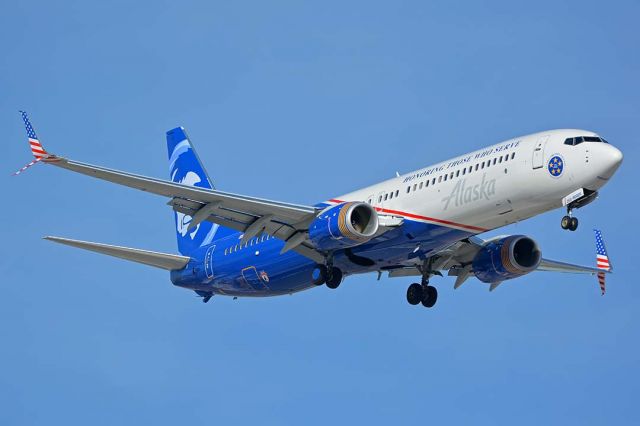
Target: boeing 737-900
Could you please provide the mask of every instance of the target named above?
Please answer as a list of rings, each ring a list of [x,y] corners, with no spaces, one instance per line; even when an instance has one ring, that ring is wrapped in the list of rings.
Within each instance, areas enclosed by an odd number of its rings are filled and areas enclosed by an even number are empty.
[[[429,279],[444,272],[455,277],[455,289],[474,276],[493,290],[502,283],[535,271],[567,272],[597,275],[602,294],[605,290],[605,274],[612,270],[600,231],[596,229],[596,265],[591,267],[544,259],[537,241],[525,235],[511,235],[482,239],[476,235],[556,209],[567,209],[560,227],[574,232],[579,225],[573,211],[595,200],[600,189],[612,178],[623,158],[621,151],[594,132],[570,129],[552,130],[515,138],[313,205],[291,204],[216,190],[182,126],[167,132],[169,181],[87,164],[49,153],[40,142],[25,112],[21,112],[34,160],[15,174],[40,162],[168,198],[174,213],[179,255],[50,236],[48,240],[168,270],[173,284],[194,291],[207,303],[213,295],[242,296],[272,296],[289,294],[323,285],[335,290],[346,276],[373,272],[391,277],[419,277],[407,290],[406,297],[409,304],[433,307],[439,295]]]

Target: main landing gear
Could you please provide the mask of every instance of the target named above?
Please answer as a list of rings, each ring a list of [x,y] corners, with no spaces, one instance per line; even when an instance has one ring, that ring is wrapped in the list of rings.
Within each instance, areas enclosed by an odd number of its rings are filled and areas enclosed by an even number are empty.
[[[336,289],[340,284],[343,278],[343,274],[340,269],[332,266],[318,265],[312,274],[313,283],[319,286],[325,283],[327,287],[331,289]]]
[[[407,290],[407,300],[409,304],[413,305],[417,305],[421,302],[424,307],[430,308],[434,306],[437,300],[438,295],[437,290],[435,287],[428,285],[428,281],[422,284],[414,283],[409,286]]]
[[[437,289],[429,284],[430,277],[434,275],[441,275],[440,273],[432,268],[432,259],[427,259],[424,264],[417,267],[422,272],[422,279],[421,284],[417,283],[413,283],[408,287],[406,296],[409,304],[414,305],[421,303],[425,307],[430,308],[434,306],[437,300],[438,294]]]
[[[572,209],[568,208],[567,211],[567,215],[564,216],[561,220],[561,228],[565,230],[575,231],[578,227],[578,219],[572,216]]]

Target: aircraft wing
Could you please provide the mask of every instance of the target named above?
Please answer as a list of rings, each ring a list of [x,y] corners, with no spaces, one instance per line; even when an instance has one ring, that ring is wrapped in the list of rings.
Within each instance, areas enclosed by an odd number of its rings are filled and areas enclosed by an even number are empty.
[[[46,151],[38,139],[26,113],[21,111],[28,135],[28,139],[34,160],[19,170],[14,174],[20,174],[30,167],[41,162],[121,185],[170,198],[169,204],[176,211],[190,216],[189,229],[206,220],[244,233],[243,242],[264,232],[285,241],[284,251],[293,250],[320,263],[324,262],[325,254],[315,249],[308,240],[307,230],[309,225],[321,210],[313,207],[269,200],[183,184],[139,175],[84,163],[57,156]]]
[[[171,198],[168,204],[176,211],[192,216],[191,227],[205,220],[245,233],[246,240],[262,232],[264,232],[286,241],[299,231],[305,231],[320,210],[313,207],[280,202],[176,183],[84,163],[60,157],[49,158],[46,163],[62,168],[103,180],[147,192]],[[324,256],[309,245],[302,243],[291,249],[317,261],[324,261]]]
[[[474,237],[459,241],[429,257],[424,265],[408,266],[388,271],[390,277],[411,276],[421,276],[425,264],[430,271],[448,271],[448,275],[457,277],[453,288],[458,288],[470,277],[474,275],[472,264],[473,259],[484,244],[489,241]],[[601,232],[594,229],[596,237],[596,267],[585,266],[547,259],[542,259],[536,271],[541,271],[588,274],[597,276],[603,295],[605,291],[605,274],[612,273],[612,268],[608,258]],[[493,290],[500,284],[495,282],[489,289]]]
[[[16,176],[30,167],[41,162],[121,185],[170,198],[169,204],[175,211],[190,216],[189,230],[205,220],[243,233],[242,239],[243,243],[263,232],[268,234],[285,242],[282,252],[292,250],[319,263],[325,263],[327,254],[315,248],[308,238],[308,227],[323,209],[309,206],[287,203],[236,194],[139,175],[84,163],[57,156],[46,151],[37,137],[26,112],[20,111],[28,133],[28,139],[34,160],[16,172]],[[379,228],[383,232],[402,223],[389,217]]]

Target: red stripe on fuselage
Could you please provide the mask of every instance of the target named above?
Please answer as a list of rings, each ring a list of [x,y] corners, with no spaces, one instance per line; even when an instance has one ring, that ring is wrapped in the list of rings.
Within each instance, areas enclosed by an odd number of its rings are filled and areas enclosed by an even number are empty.
[[[423,216],[411,213],[394,210],[387,209],[376,207],[374,207],[377,211],[405,216],[409,218],[424,220],[439,223],[445,225],[458,227],[465,228],[472,231],[481,232],[485,232],[489,230],[484,228],[468,225],[462,224],[450,221]],[[335,199],[331,199],[330,202],[341,203],[346,202],[341,200]]]

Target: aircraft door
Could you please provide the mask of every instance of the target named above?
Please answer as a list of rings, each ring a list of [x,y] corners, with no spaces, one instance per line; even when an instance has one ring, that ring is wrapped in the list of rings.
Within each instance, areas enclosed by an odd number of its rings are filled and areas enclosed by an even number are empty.
[[[205,273],[207,277],[207,279],[211,279],[213,276],[213,253],[215,248],[215,244],[207,250],[204,263],[205,263]]]
[[[245,282],[252,288],[256,290],[265,290],[269,288],[266,284],[266,280],[260,277],[255,266],[251,266],[246,268],[242,269],[242,276]]]
[[[533,152],[532,167],[534,169],[542,168],[544,164],[544,152],[545,146],[549,138],[549,135],[545,135],[540,137],[537,141]]]

